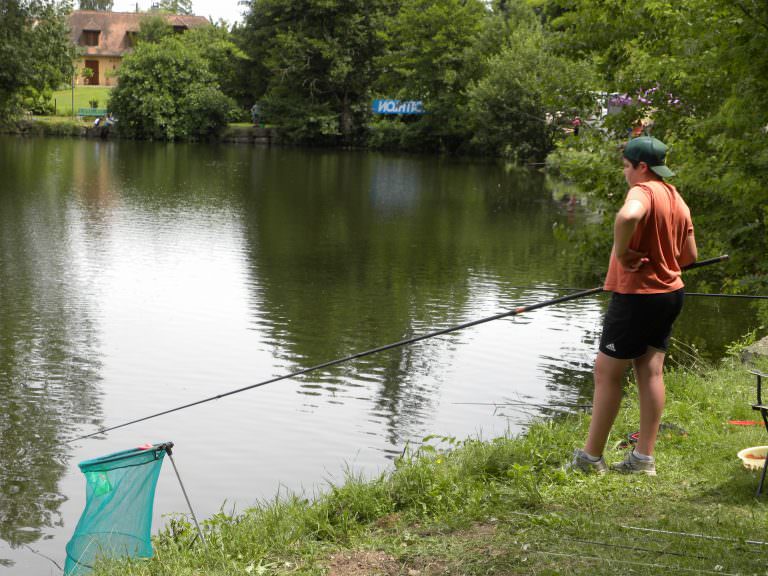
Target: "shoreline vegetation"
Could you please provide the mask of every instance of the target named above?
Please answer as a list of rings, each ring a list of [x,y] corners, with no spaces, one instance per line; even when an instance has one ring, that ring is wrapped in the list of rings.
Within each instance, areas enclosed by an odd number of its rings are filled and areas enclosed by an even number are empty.
[[[420,447],[408,447],[389,472],[368,480],[351,471],[341,485],[329,485],[315,494],[282,495],[237,514],[221,512],[203,522],[208,547],[196,543],[195,529],[185,516],[172,516],[154,539],[155,557],[149,560],[119,560],[98,565],[95,575],[167,575],[294,574],[344,576],[370,575],[505,574],[767,574],[768,534],[768,486],[761,498],[754,497],[760,473],[744,469],[735,453],[746,447],[768,444],[763,424],[740,426],[728,421],[760,419],[750,406],[755,399],[755,378],[739,360],[735,349],[716,366],[706,366],[694,357],[676,361],[666,375],[668,401],[657,453],[658,477],[565,473],[562,468],[586,434],[590,416],[584,412],[535,421],[523,435],[487,440],[428,437]],[[625,449],[619,445],[638,427],[635,388],[628,378],[625,400],[607,447],[606,460],[619,461]]]
[[[0,133],[29,137],[67,137],[113,139],[122,139],[116,131],[106,130],[102,127],[94,125],[94,118],[86,119],[58,116],[30,116],[0,127]],[[246,123],[231,123],[218,136],[210,141],[228,143],[245,143],[261,145],[269,145],[281,143],[278,133],[273,127],[259,127]]]

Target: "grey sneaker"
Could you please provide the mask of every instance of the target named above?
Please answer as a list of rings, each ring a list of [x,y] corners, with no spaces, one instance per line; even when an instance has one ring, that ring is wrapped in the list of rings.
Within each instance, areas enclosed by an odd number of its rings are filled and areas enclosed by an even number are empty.
[[[645,460],[637,458],[634,453],[634,450],[630,450],[623,461],[611,464],[610,468],[615,471],[631,474],[643,474],[651,476],[656,476],[655,459]]]
[[[605,474],[607,471],[607,464],[602,456],[596,461],[590,460],[582,449],[575,449],[572,461],[566,466],[566,470],[571,471],[577,471],[587,473]]]

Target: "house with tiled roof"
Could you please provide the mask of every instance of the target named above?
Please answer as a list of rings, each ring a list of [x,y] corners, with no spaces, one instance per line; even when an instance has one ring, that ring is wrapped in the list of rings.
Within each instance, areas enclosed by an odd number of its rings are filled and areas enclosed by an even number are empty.
[[[69,15],[70,38],[79,49],[80,54],[77,64],[76,84],[112,86],[118,84],[115,72],[119,69],[123,56],[133,48],[143,18],[147,17],[147,13],[76,10]],[[210,24],[208,19],[199,16],[168,14],[161,14],[177,33],[188,29]],[[83,68],[90,68],[94,74],[89,78],[84,78],[81,72]]]

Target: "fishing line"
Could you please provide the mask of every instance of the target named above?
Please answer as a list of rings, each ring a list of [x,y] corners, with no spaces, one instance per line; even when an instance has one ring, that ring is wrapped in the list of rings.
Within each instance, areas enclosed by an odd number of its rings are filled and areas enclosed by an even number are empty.
[[[587,409],[592,408],[592,404],[578,404],[556,403],[543,403],[525,402],[519,401],[521,402],[503,402],[497,403],[489,402],[491,403],[475,402],[453,402],[452,405],[467,405],[490,406],[498,407],[503,406],[527,406],[543,408],[555,407],[576,408]]]
[[[638,527],[626,525],[619,525],[619,528],[638,531],[645,533],[645,539],[657,542],[668,543],[673,541],[668,538],[660,538],[653,535],[668,536],[680,536],[738,544],[749,544],[755,546],[767,546],[768,542],[755,540],[747,540],[697,533]],[[546,519],[548,515],[516,511],[509,511],[509,515],[521,516],[532,519]],[[740,550],[758,553],[761,552],[755,548],[739,548]],[[572,518],[565,516],[559,516],[568,520],[572,522]],[[611,525],[601,524],[605,528],[611,528]],[[599,522],[594,524],[594,526],[600,526]]]
[[[713,297],[725,298],[744,299],[768,300],[768,295],[750,295],[736,294],[714,293],[685,292],[685,296]]]
[[[610,548],[615,548],[643,552],[648,552],[665,555],[670,555],[694,559],[715,560],[715,558],[708,557],[706,556],[686,554],[681,552],[669,551],[652,548],[645,548],[628,545],[616,544],[608,542],[595,541],[586,539],[570,537],[561,535],[560,538],[567,541],[589,544]]]
[[[598,556],[575,555],[571,554],[541,550],[529,549],[528,551],[534,553],[562,557],[566,557],[572,559],[577,558],[580,560],[598,560],[608,562],[613,562],[628,565],[632,565],[655,568],[667,570],[671,569],[677,571],[682,571],[706,574],[715,574],[721,576],[741,576],[737,573],[729,573],[721,571],[704,570],[691,568],[687,568],[679,566],[624,560],[607,558]],[[663,573],[673,573],[667,571]]]
[[[684,536],[694,538],[724,541],[739,543],[744,543],[754,545],[768,545],[768,542],[764,541],[750,540],[743,540],[718,536],[714,536],[703,534],[664,530],[621,525],[620,527],[624,529],[653,533]]]
[[[283,380],[292,378],[306,374],[310,372],[333,366],[356,359],[453,332],[506,317],[510,317],[579,298],[603,292],[603,287],[599,286],[537,303],[518,307],[511,310],[418,336],[412,337],[333,360],[328,361],[287,374],[271,378],[261,382],[236,389],[182,405],[106,428],[61,442],[65,444],[92,437],[145,421],[176,412]],[[684,268],[686,270],[721,262],[728,259],[729,255],[722,255],[717,257],[696,262]]]

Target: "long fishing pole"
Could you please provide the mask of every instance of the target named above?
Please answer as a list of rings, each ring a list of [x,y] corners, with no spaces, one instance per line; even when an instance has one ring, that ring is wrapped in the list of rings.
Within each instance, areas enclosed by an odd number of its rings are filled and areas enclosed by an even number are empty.
[[[737,294],[721,293],[687,292],[686,290],[685,295],[687,297],[703,297],[740,299],[763,300],[768,300],[768,295]],[[535,287],[550,290],[569,292],[573,292],[585,290],[584,288],[547,286],[539,286]],[[530,286],[505,286],[505,288],[512,289],[529,290],[533,287]]]
[[[313,371],[333,366],[356,359],[427,339],[446,334],[502,318],[514,316],[542,308],[599,293],[603,291],[604,287],[600,286],[537,303],[520,307],[491,316],[457,325],[425,334],[405,339],[333,360],[328,361],[287,374],[182,405],[90,433],[62,442],[65,444],[88,438],[179,411],[280,381],[303,375]],[[696,262],[683,269],[688,270],[721,262],[728,259],[728,255],[721,256]]]

